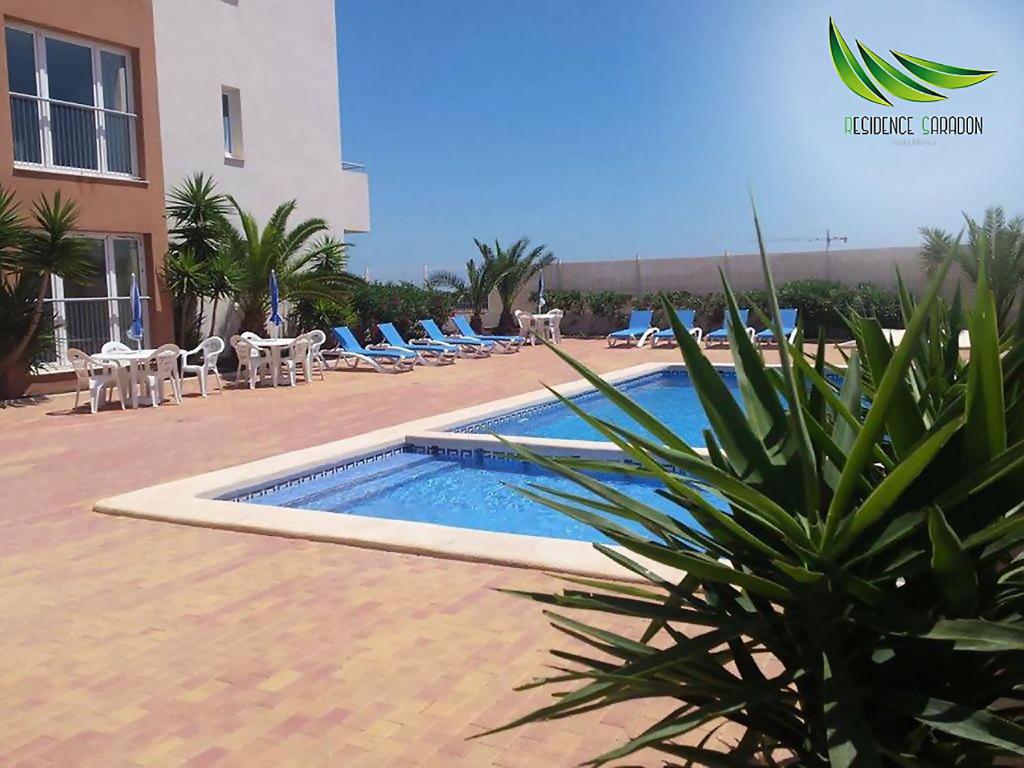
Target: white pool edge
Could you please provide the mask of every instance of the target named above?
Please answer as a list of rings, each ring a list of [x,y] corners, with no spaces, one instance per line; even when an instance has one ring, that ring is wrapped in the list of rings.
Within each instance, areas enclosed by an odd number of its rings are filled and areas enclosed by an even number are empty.
[[[443,444],[455,448],[502,448],[499,440],[490,435],[444,431],[554,400],[550,391],[544,389],[409,422],[336,441],[129,492],[97,502],[93,509],[99,513],[203,527],[338,543],[359,547],[467,561],[618,579],[632,579],[637,577],[598,552],[590,542],[478,530],[409,521],[289,508],[227,500],[217,497],[413,443]],[[507,439],[546,454],[604,458],[622,457],[618,447],[606,442],[513,437]],[[613,383],[686,366],[677,363],[648,363],[614,371],[601,377]],[[560,395],[573,396],[593,389],[584,379],[553,387]],[[649,567],[664,572],[665,568],[646,562]]]

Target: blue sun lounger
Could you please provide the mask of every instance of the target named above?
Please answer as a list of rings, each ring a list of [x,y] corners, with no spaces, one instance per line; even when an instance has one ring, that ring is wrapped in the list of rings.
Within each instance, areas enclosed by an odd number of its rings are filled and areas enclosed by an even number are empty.
[[[653,310],[631,310],[627,328],[610,333],[607,337],[608,346],[612,348],[618,341],[625,341],[627,346],[632,343],[642,347],[648,337],[659,330],[652,326]]]
[[[731,323],[730,314],[727,309],[724,318],[724,323],[722,327],[704,335],[703,339],[707,347],[713,342],[720,344],[724,344],[728,343],[728,331]],[[748,326],[748,321],[749,309],[740,309],[739,314],[740,320],[748,335],[753,341],[754,335],[754,329]]]
[[[797,327],[798,310],[794,308],[782,308],[780,311],[783,335],[791,345],[796,337]],[[755,335],[757,342],[769,344],[776,343],[775,332],[770,328],[766,328]]]
[[[407,342],[392,323],[379,323],[378,327],[388,347],[394,349],[402,349],[414,352],[417,356],[417,363],[438,365],[454,363],[458,353],[458,349],[455,345],[447,344]]]
[[[683,327],[689,331],[690,335],[694,337],[698,344],[701,342],[703,335],[703,330],[694,325],[695,311],[690,309],[675,309],[677,319]],[[667,329],[657,331],[651,338],[652,347],[656,347],[660,342],[667,343],[671,343],[676,341],[676,336],[673,329],[670,325]]]
[[[340,345],[334,350],[322,350],[325,355],[335,356],[353,369],[357,368],[360,362],[364,362],[378,372],[390,371],[396,373],[412,370],[417,358],[416,353],[408,350],[391,348],[387,349],[364,348],[347,326],[340,326],[332,329]],[[384,364],[391,364],[391,369],[384,368]]]
[[[475,332],[472,327],[468,319],[463,315],[455,315],[452,319],[458,330],[465,338],[476,339],[492,342],[503,352],[509,353],[518,351],[525,342],[525,338],[521,336],[493,335],[482,335]]]
[[[477,357],[484,357],[490,355],[494,347],[494,343],[482,339],[463,336],[446,336],[441,330],[433,319],[428,318],[418,321],[426,333],[431,341],[443,344],[452,344],[458,346],[462,354]]]

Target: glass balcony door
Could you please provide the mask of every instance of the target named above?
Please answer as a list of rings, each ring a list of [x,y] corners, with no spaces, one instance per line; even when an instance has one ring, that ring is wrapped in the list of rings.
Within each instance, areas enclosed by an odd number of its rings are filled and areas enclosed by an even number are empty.
[[[5,33],[15,163],[106,175],[135,177],[137,173],[137,116],[133,111],[131,59],[126,51],[45,31],[8,24]]]
[[[132,236],[112,235],[85,235],[95,269],[92,277],[86,283],[74,283],[54,276],[51,291],[55,323],[55,361],[64,362],[68,348],[76,348],[91,354],[99,351],[105,342],[116,341],[134,346],[128,335],[131,324],[130,283],[133,272],[137,277],[143,297],[143,321],[146,337],[142,343],[148,344],[149,323],[147,315],[148,299],[145,295],[146,278],[144,258],[140,239]]]

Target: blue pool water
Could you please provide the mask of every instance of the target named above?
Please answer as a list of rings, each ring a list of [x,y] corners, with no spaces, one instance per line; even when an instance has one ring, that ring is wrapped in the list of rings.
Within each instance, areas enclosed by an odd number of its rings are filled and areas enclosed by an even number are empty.
[[[589,541],[607,541],[601,534],[561,513],[522,496],[510,486],[526,486],[534,483],[586,496],[587,492],[572,482],[518,459],[489,457],[478,451],[452,456],[403,450],[386,453],[367,461],[342,466],[234,497],[241,501],[287,507],[429,523],[466,528]],[[688,522],[692,522],[686,511],[655,493],[657,484],[632,481],[613,475],[600,476],[601,480],[635,499]],[[638,530],[638,526],[622,521],[626,525]]]
[[[617,388],[629,396],[690,444],[703,445],[702,431],[708,427],[708,422],[692,382],[685,371],[672,369],[619,384]],[[607,440],[602,435],[588,425],[563,404],[556,402],[532,407],[458,428],[459,432],[496,433],[506,435],[587,440]],[[590,392],[571,399],[590,414],[640,433],[645,433],[632,420],[600,393]],[[739,400],[739,395],[735,375],[731,373],[722,374],[726,384]]]

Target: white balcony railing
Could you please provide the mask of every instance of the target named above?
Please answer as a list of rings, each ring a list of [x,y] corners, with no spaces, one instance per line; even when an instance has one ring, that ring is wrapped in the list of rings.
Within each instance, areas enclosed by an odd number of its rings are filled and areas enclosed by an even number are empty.
[[[111,175],[133,177],[137,175],[136,149],[137,115],[133,113],[24,94],[10,93],[14,157],[17,164]]]
[[[107,341],[119,341],[133,347],[137,344],[128,337],[132,321],[130,297],[101,297],[97,298],[78,298],[48,299],[47,304],[52,311],[54,330],[54,344],[45,361],[58,368],[67,364],[66,355],[68,348],[76,348],[90,354],[98,352]],[[144,332],[148,336],[148,319],[149,297],[144,295],[142,302]]]

